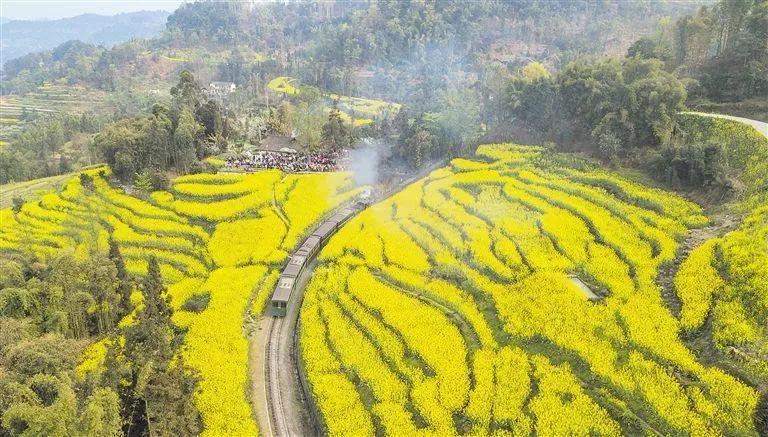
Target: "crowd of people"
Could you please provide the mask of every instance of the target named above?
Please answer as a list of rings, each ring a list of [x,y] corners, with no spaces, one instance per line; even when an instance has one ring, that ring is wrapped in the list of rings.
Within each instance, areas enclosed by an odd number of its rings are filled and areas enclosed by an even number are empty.
[[[263,169],[278,169],[287,172],[328,172],[344,170],[348,163],[348,156],[342,152],[304,153],[297,153],[277,151],[261,151],[246,152],[239,156],[227,160],[226,169],[235,169],[248,172]]]

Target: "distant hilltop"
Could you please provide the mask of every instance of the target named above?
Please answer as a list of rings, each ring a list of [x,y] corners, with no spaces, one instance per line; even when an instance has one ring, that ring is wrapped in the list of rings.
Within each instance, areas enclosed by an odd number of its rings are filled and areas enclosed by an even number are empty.
[[[84,14],[73,17],[53,20],[10,20],[3,18],[1,36],[4,62],[27,54],[51,49],[66,41],[75,39],[90,43],[109,46],[135,38],[153,37],[163,30],[170,11],[139,11],[108,16],[95,14]]]

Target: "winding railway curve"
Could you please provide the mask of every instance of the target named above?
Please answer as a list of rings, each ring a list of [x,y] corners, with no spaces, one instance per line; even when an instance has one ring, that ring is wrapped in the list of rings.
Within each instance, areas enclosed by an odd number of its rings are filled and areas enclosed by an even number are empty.
[[[269,324],[264,363],[264,370],[266,397],[270,434],[276,437],[295,436],[313,434],[320,434],[319,421],[315,416],[314,409],[308,406],[310,393],[304,383],[298,369],[298,346],[297,331],[298,317],[304,290],[314,267],[314,257],[333,234],[347,221],[367,206],[364,202],[356,202],[338,209],[336,213],[322,221],[291,256],[280,277],[270,305],[272,316]]]
[[[292,254],[281,276],[273,296],[271,310],[278,316],[269,317],[265,344],[264,373],[265,417],[269,425],[261,428],[270,435],[276,437],[322,435],[321,421],[311,399],[311,393],[300,369],[301,363],[298,354],[298,318],[305,287],[311,277],[315,264],[314,258],[328,240],[343,224],[365,208],[367,204],[355,203],[341,208],[333,215],[321,222],[303,242],[299,249]],[[768,138],[768,123],[717,114],[689,113],[703,116],[729,119],[750,125]],[[399,183],[388,192],[375,200],[381,200],[445,163],[442,161],[431,166],[423,172]],[[281,307],[274,305],[276,300],[285,304]],[[291,272],[288,278],[284,275]]]
[[[311,277],[316,264],[314,257],[341,226],[372,203],[386,198],[439,167],[445,165],[447,161],[438,161],[418,174],[400,182],[387,192],[370,201],[363,202],[359,200],[341,207],[333,214],[322,221],[291,256],[281,275],[271,301],[270,310],[273,316],[269,318],[265,345],[264,374],[264,386],[268,427],[262,427],[266,433],[274,437],[318,435],[323,434],[321,420],[312,400],[310,389],[304,378],[300,363],[298,339],[299,313],[305,287]],[[275,304],[284,301],[284,306]]]

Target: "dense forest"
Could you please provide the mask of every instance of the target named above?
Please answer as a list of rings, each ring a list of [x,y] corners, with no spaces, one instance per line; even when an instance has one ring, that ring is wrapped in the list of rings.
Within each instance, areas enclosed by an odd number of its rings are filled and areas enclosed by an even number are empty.
[[[727,146],[687,135],[690,120],[677,114],[690,102],[699,103],[703,100],[729,102],[751,99],[764,109],[756,111],[758,118],[765,109],[768,87],[768,1],[723,1],[711,6],[704,6],[694,15],[682,17],[676,21],[662,20],[654,34],[637,40],[628,49],[625,57],[606,60],[579,59],[552,74],[542,65],[530,64],[511,77],[506,89],[507,116],[500,122],[506,128],[520,128],[537,139],[552,141],[567,149],[587,150],[606,160],[621,160],[642,168],[676,188],[716,187],[728,190],[734,187],[732,163],[727,160]]]
[[[408,80],[439,76],[435,80],[457,79],[457,73],[470,73],[487,60],[491,45],[509,42],[512,47],[497,47],[504,55],[519,58],[526,56],[547,58],[550,63],[560,66],[580,53],[602,54],[615,45],[614,52],[631,42],[632,35],[653,30],[656,18],[692,11],[687,5],[628,2],[609,2],[599,7],[591,2],[541,2],[537,1],[472,3],[469,7],[461,2],[416,2],[388,1],[369,3],[319,3],[303,2],[249,6],[242,3],[202,2],[184,4],[169,17],[165,34],[154,40],[136,40],[108,49],[90,44],[69,42],[51,51],[33,54],[6,62],[7,81],[5,91],[21,91],[48,80],[63,78],[71,82],[86,82],[96,87],[113,90],[121,79],[118,74],[129,68],[134,73],[146,72],[157,59],[143,59],[145,50],[168,49],[204,46],[211,51],[233,48],[215,75],[243,84],[264,69],[279,69],[276,73],[297,76],[320,88],[351,94],[357,89],[385,93],[392,101],[404,101],[405,92],[400,96],[393,93]],[[377,73],[371,84],[357,83],[356,74],[360,68],[371,69]],[[268,56],[256,62],[245,60],[239,48],[244,46]],[[627,20],[629,15],[645,17],[643,21]],[[403,79],[393,84],[391,79]]]
[[[504,140],[524,133],[534,140],[550,141],[566,148],[588,150],[604,159],[629,158],[648,162],[645,151],[673,147],[678,114],[688,102],[764,102],[768,91],[768,30],[766,1],[725,1],[694,10],[684,4],[625,2],[513,2],[464,4],[459,2],[291,3],[286,5],[201,2],[184,4],[169,17],[164,34],[155,40],[135,40],[109,49],[74,40],[50,50],[6,62],[3,92],[23,93],[52,80],[86,85],[118,95],[122,106],[111,116],[83,116],[94,121],[73,122],[72,117],[47,117],[2,149],[1,182],[53,175],[99,161],[117,164],[116,174],[126,182],[145,170],[173,168],[180,173],[205,169],[195,162],[206,156],[226,152],[233,141],[259,141],[266,134],[294,134],[313,150],[322,144],[321,129],[329,120],[323,110],[322,92],[379,97],[406,105],[402,113],[385,113],[375,125],[340,133],[350,145],[360,137],[379,136],[394,146],[390,160],[418,166],[440,157],[459,155],[480,138]],[[170,89],[180,77],[191,84],[186,96],[137,93],[137,87],[123,77],[157,77],[162,54],[198,46],[206,53],[221,52],[220,63],[181,62],[186,72],[162,76]],[[266,82],[278,75],[296,76],[306,92],[292,96],[270,97]],[[209,78],[234,82],[240,89],[225,102],[203,95]],[[689,164],[716,169],[720,163]],[[626,21],[627,16],[643,16],[645,21]],[[679,184],[693,187],[695,177]],[[667,150],[653,156],[669,156]]]
[[[92,254],[84,259],[72,253],[64,253],[46,265],[29,259],[3,260],[0,264],[0,324],[3,334],[0,344],[0,410],[2,414],[2,435],[90,435],[95,436],[144,435],[148,433],[189,435],[199,431],[199,419],[190,399],[196,380],[177,356],[181,332],[170,322],[171,311],[166,300],[157,261],[151,257],[147,278],[138,283],[127,275],[121,253],[113,241],[108,256]],[[135,313],[135,322],[120,331],[122,340],[108,344],[104,372],[85,380],[76,376],[81,353],[91,340],[116,332],[119,321],[134,309],[131,294],[140,290],[141,306]]]

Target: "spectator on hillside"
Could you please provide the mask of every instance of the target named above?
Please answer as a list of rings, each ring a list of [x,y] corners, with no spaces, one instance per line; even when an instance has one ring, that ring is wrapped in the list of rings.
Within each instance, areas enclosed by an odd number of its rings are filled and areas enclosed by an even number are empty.
[[[327,172],[344,170],[348,165],[348,157],[347,153],[336,152],[312,153],[308,154],[271,151],[257,151],[253,153],[247,152],[239,157],[228,159],[225,167],[229,169],[237,169],[248,172],[263,169],[278,169],[287,172]]]

